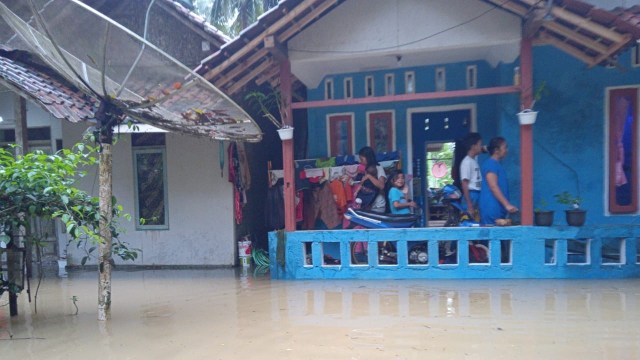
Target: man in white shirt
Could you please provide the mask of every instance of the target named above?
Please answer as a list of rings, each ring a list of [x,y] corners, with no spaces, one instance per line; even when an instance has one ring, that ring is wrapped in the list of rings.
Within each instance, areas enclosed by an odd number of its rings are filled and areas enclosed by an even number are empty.
[[[482,140],[480,134],[474,132],[467,135],[463,142],[464,145],[467,150],[467,154],[460,164],[460,178],[463,196],[462,205],[466,212],[473,216],[477,207],[482,180],[482,177],[479,165],[477,161],[477,155],[483,152]]]

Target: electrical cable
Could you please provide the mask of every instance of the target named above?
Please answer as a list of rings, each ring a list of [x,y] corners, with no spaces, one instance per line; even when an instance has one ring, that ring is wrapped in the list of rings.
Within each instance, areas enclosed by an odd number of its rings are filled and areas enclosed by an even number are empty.
[[[494,5],[489,9],[463,22],[447,28],[428,35],[424,37],[401,44],[396,43],[396,45],[362,50],[321,50],[303,49],[289,48],[289,52],[310,53],[337,54],[357,54],[373,52],[396,49],[421,42],[442,34],[470,23],[480,18],[506,4],[514,0],[506,0],[498,5]],[[545,0],[539,0],[534,6],[543,1]]]

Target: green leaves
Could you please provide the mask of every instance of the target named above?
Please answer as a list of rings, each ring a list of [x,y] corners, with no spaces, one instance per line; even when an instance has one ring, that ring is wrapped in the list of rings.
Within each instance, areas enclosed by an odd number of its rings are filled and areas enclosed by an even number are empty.
[[[98,199],[75,187],[75,181],[85,173],[84,169],[97,163],[94,153],[97,148],[82,143],[77,145],[72,149],[63,149],[52,155],[37,151],[18,157],[0,147],[0,225],[7,231],[27,223],[31,217],[39,217],[59,219],[63,224],[68,235],[80,244],[88,241],[93,244],[102,242],[99,232],[100,213]],[[109,228],[115,238],[121,230],[117,222],[120,216],[130,219],[129,215],[123,214],[123,207],[112,197],[113,218]],[[118,253],[127,259],[135,259],[137,255],[131,255],[135,250],[128,249],[125,243],[119,243]],[[95,249],[94,245],[87,253],[87,259]]]

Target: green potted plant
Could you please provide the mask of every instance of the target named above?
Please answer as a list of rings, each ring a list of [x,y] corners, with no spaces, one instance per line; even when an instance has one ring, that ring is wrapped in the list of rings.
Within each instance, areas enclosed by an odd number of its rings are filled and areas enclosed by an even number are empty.
[[[263,116],[270,120],[272,124],[276,127],[281,140],[288,140],[293,138],[293,127],[286,125],[286,104],[282,97],[280,92],[278,89],[271,87],[268,91],[264,92],[260,91],[250,91],[245,97],[246,100],[253,104],[257,105],[258,109]],[[279,114],[279,118],[275,116],[272,111],[275,107]]]
[[[569,209],[565,210],[567,224],[571,226],[582,226],[586,219],[586,210],[580,208],[581,198],[570,193],[566,191],[555,195],[554,195],[558,203],[569,206]]]
[[[546,94],[546,81],[542,81],[536,89],[533,95],[533,100],[531,104],[530,108],[521,110],[523,111],[517,113],[520,125],[531,125],[535,123],[537,116],[538,112],[533,110],[536,103],[538,101],[542,98],[543,94]]]
[[[553,224],[554,214],[554,210],[547,210],[547,203],[546,199],[542,198],[539,201],[539,207],[534,208],[534,222],[536,226],[550,226]]]

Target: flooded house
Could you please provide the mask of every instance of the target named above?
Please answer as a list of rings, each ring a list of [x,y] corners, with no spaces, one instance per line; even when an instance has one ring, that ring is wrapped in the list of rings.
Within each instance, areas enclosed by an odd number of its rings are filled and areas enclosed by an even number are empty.
[[[285,125],[294,126],[293,140],[282,140],[283,168],[274,168],[270,175],[282,179],[284,199],[284,231],[270,233],[271,270],[274,278],[325,278],[626,277],[638,275],[638,118],[638,45],[637,7],[591,1],[398,1],[332,0],[301,1],[285,0],[203,63],[203,74],[217,86],[233,94],[246,86],[269,82],[279,88],[287,108]],[[343,229],[341,218],[317,218],[313,224],[302,223],[296,206],[316,198],[300,197],[300,188],[317,188],[334,179],[331,175],[363,146],[372,146],[380,155],[389,154],[411,179],[412,193],[424,212],[420,227],[401,229]],[[469,132],[480,132],[486,144],[494,136],[506,137],[511,151],[503,163],[507,171],[512,201],[520,207],[519,226],[445,228],[438,226],[438,208],[427,196],[434,178],[446,177],[451,168],[450,159],[444,158],[441,150]],[[562,193],[580,198],[587,215],[584,226],[566,226],[564,205],[555,202]],[[534,227],[534,210],[544,202],[555,214],[553,227]],[[488,250],[485,261],[473,261],[469,248],[480,240]],[[443,259],[438,248],[452,240],[459,246],[454,259]],[[392,243],[396,259],[383,262],[383,244]],[[320,185],[301,184],[300,179],[317,170]],[[537,112],[537,120],[519,120],[519,113],[531,108]],[[420,245],[424,261],[417,263],[410,258],[415,247]],[[366,259],[356,262],[354,252],[360,243]],[[300,158],[300,143],[307,148]]]
[[[142,250],[137,260],[126,264],[146,266],[233,266],[237,261],[237,225],[234,215],[234,184],[229,181],[227,156],[229,144],[161,130],[147,125],[140,124],[134,127],[121,126],[114,131],[117,139],[113,155],[113,194],[132,217],[132,221],[121,221],[124,231],[121,238],[135,248]],[[96,99],[86,95],[66,82],[36,59],[5,46],[0,57],[0,114],[3,120],[0,124],[0,146],[16,143],[16,114],[21,107],[26,116],[29,150],[41,150],[47,153],[70,147],[79,142],[90,127],[95,125]],[[187,8],[184,1],[161,0],[153,1],[112,3],[108,1],[85,1],[90,6],[155,44],[188,68],[195,68],[203,59],[230,39]],[[43,251],[45,266],[55,266],[55,259],[66,259],[68,266],[79,266],[86,252],[69,241],[63,225],[53,222],[43,222],[36,230],[47,235]],[[77,185],[93,195],[98,196],[97,165]],[[21,96],[29,101],[13,100]],[[2,39],[3,43],[11,43],[9,39]],[[96,263],[91,258],[86,264]],[[3,36],[13,31],[3,31]]]

